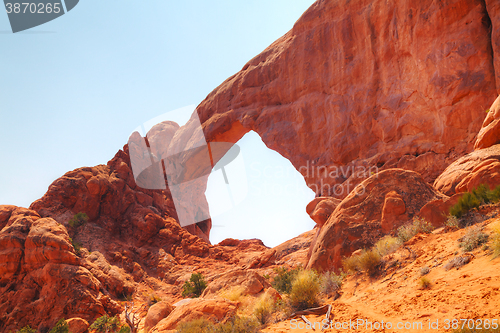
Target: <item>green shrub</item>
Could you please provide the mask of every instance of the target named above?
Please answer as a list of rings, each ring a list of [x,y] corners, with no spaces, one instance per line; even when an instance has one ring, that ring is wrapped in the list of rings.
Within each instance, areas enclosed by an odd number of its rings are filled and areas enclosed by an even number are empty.
[[[290,306],[294,311],[302,310],[318,306],[319,303],[318,294],[320,290],[320,280],[318,275],[315,271],[311,270],[303,270],[298,273],[297,277],[293,280],[289,298]]]
[[[455,205],[450,208],[450,214],[459,218],[468,213],[471,209],[476,208],[484,204],[493,203],[500,201],[500,186],[498,186],[493,190],[489,190],[487,186],[482,184],[470,192],[465,192]]]
[[[56,324],[49,332],[50,333],[69,333],[69,327],[65,319],[60,319]]]
[[[333,272],[326,272],[321,275],[320,280],[320,289],[322,293],[328,296],[341,289],[343,281],[345,277],[345,275],[342,271],[340,274],[336,274]]]
[[[424,233],[431,233],[434,229],[434,227],[424,219],[422,218],[415,217],[411,224],[404,225],[398,228],[397,234],[398,232],[398,237],[401,243],[405,243],[419,233],[423,232]]]
[[[91,330],[94,330],[101,333],[112,333],[116,332],[123,327],[122,326],[120,322],[120,320],[116,317],[109,317],[105,315],[95,320],[94,322],[90,327]]]
[[[272,285],[278,292],[288,294],[290,293],[293,281],[297,277],[298,273],[302,270],[301,267],[299,267],[289,270],[285,267],[278,267],[274,269],[277,274],[273,279]]]
[[[375,243],[374,248],[379,254],[382,257],[386,255],[390,254],[396,251],[401,245],[402,244],[400,239],[389,235],[385,236]]]
[[[16,333],[36,333],[37,331],[37,330],[32,328],[28,325],[29,326],[26,326],[17,331]]]
[[[72,228],[76,228],[83,225],[88,222],[88,218],[87,214],[80,212],[76,214],[68,221],[68,223]]]
[[[203,276],[201,273],[193,273],[190,278],[190,280],[185,282],[183,286],[183,290],[182,295],[184,297],[199,297],[207,286]]]
[[[422,277],[421,277],[419,281],[419,285],[421,289],[429,289],[431,287],[431,283],[430,279],[424,276]]]
[[[459,239],[460,243],[459,245],[465,253],[473,250],[480,246],[488,241],[488,235],[482,232],[480,228],[478,227],[472,227],[463,237]]]

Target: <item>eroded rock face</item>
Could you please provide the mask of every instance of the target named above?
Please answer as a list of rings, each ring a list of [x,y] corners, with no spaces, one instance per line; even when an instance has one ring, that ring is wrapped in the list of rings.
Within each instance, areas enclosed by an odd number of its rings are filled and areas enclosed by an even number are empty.
[[[477,0],[471,1],[446,0],[437,2],[431,0],[390,2],[362,0],[318,1],[311,6],[290,31],[245,65],[243,69],[217,87],[197,108],[207,141],[237,142],[249,129],[259,133],[266,145],[289,159],[304,176],[308,185],[319,194],[343,198],[360,182],[371,174],[355,175],[352,167],[404,168],[420,172],[426,181],[433,181],[453,160],[472,150],[476,135],[485,116],[485,111],[497,95],[495,78],[499,76],[493,65],[499,61],[500,44],[489,34],[498,35],[500,19],[497,2]],[[336,194],[333,185],[344,183],[351,179],[350,190],[341,188]],[[328,166],[328,173],[311,171],[320,166]]]
[[[489,109],[488,113],[484,121],[481,129],[478,135],[475,145],[475,149],[482,149],[487,148],[493,145],[500,143],[500,95],[492,105]]]
[[[310,202],[306,207],[306,211],[315,222],[321,227],[327,220],[341,201],[341,200],[330,197],[317,197]]]
[[[28,324],[34,326],[43,331],[52,327],[59,319],[77,317],[87,320],[93,320],[107,312],[100,300],[103,295],[99,291],[102,285],[89,271],[80,265],[80,259],[76,256],[65,228],[54,220],[50,218],[40,218],[36,212],[23,209],[0,206],[0,211],[11,210],[10,216],[5,227],[0,232],[0,312],[2,316],[0,320],[0,331],[15,330]]]
[[[207,298],[211,296],[215,296],[220,290],[228,290],[232,288],[238,288],[242,295],[253,295],[259,293],[270,286],[269,282],[253,270],[241,270],[237,269],[226,273],[219,276],[209,283],[207,287],[203,292],[202,297]]]
[[[449,196],[454,194],[472,190],[481,184],[486,184],[493,188],[500,184],[500,145],[495,145],[488,148],[477,150],[462,157],[448,166],[442,174],[438,177],[434,183],[434,187],[441,192]]]
[[[341,259],[356,250],[372,246],[374,242],[386,234],[393,232],[400,226],[406,223],[419,213],[422,207],[427,203],[433,200],[446,198],[426,183],[422,177],[416,172],[399,169],[390,169],[381,172],[364,181],[342,201],[320,231],[312,251],[307,267],[322,270],[333,270],[341,267]]]

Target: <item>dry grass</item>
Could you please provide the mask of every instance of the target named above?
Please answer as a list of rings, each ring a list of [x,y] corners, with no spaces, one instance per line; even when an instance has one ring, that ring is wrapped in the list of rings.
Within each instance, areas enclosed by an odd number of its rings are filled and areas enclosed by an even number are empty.
[[[386,255],[390,254],[396,251],[402,244],[402,242],[398,238],[389,235],[385,236],[375,243],[374,248],[380,255],[382,257]]]
[[[459,245],[465,253],[473,250],[480,246],[488,241],[488,235],[483,232],[480,227],[476,226],[471,227],[463,237],[459,239],[460,244]]]
[[[302,310],[315,307],[319,305],[319,300],[318,296],[320,289],[320,279],[318,275],[315,271],[309,270],[302,270],[293,281],[289,299],[289,303],[291,308],[295,311]]]
[[[419,279],[419,287],[422,289],[430,289],[431,285],[431,283],[430,279],[424,276]]]

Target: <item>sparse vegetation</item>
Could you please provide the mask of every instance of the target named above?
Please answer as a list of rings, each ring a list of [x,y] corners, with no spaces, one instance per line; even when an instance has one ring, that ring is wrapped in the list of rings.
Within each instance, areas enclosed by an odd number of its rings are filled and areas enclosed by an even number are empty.
[[[60,319],[56,324],[49,332],[50,333],[69,333],[69,327],[65,319]]]
[[[116,317],[109,317],[106,315],[103,316],[95,320],[93,324],[90,327],[91,330],[94,330],[101,333],[113,333],[118,331],[122,326],[119,319]]]
[[[466,256],[456,256],[447,263],[444,265],[444,269],[447,271],[453,268],[457,268],[457,269],[469,263],[470,261],[470,257]]]
[[[257,319],[261,324],[266,324],[269,320],[274,310],[274,304],[273,300],[268,297],[264,295],[259,299],[255,305],[253,312],[253,313]]]
[[[491,238],[491,242],[490,247],[493,252],[493,258],[496,258],[500,256],[500,225],[497,225],[497,226],[493,228],[493,232]]]
[[[489,190],[487,186],[483,184],[474,189],[470,192],[465,192],[455,205],[450,208],[450,214],[458,218],[459,218],[468,213],[472,209],[477,208],[483,204],[494,203],[500,201],[500,186],[498,186],[493,190]]]
[[[344,259],[342,263],[344,269],[349,272],[356,272],[361,271],[366,273],[371,276],[378,272],[379,267],[381,262],[381,256],[376,249],[364,249],[359,255],[355,255]]]
[[[321,275],[320,280],[320,291],[324,294],[328,296],[341,289],[343,281],[346,275],[342,271],[340,274],[336,274],[333,272],[326,272]]]
[[[74,249],[76,255],[80,256],[81,252],[81,250],[82,244],[76,241],[75,241],[71,238],[70,237],[70,241]]]
[[[273,288],[275,288],[278,292],[282,293],[289,294],[291,290],[293,280],[297,277],[298,273],[303,269],[299,267],[289,270],[285,267],[279,267],[274,270],[278,274],[274,278],[272,284]]]
[[[257,333],[259,325],[257,321],[251,318],[235,316],[223,324],[219,324],[215,325],[210,321],[203,318],[194,320],[187,322],[181,323],[177,328],[177,333]]]
[[[401,243],[405,243],[419,233],[430,233],[435,229],[432,225],[424,219],[422,218],[415,217],[411,224],[404,225],[399,228],[397,233],[399,239]]]
[[[203,276],[201,273],[193,273],[190,278],[190,280],[185,282],[183,286],[183,290],[182,295],[184,297],[199,297],[207,286]]]
[[[459,229],[463,227],[460,218],[459,220],[456,216],[449,214],[451,215],[448,215],[447,219],[445,222],[445,226],[446,226],[452,229]]]
[[[293,281],[289,297],[289,303],[291,308],[296,311],[298,310],[302,310],[318,306],[319,303],[318,294],[320,290],[320,279],[317,273],[313,270],[301,270]]]
[[[17,331],[16,333],[36,333],[37,331],[37,330],[32,328],[28,325],[29,326],[26,326]]]
[[[482,232],[481,228],[477,227],[471,227],[471,228],[463,237],[459,239],[460,244],[459,245],[465,253],[473,250],[480,246],[488,241],[488,235],[483,232]]]
[[[422,276],[419,281],[419,285],[421,289],[429,289],[431,287],[431,283],[430,279],[425,276]]]
[[[87,214],[80,212],[76,214],[68,221],[68,224],[73,228],[78,228],[78,227],[83,225],[88,222],[88,218]]]
[[[430,268],[427,266],[425,266],[421,268],[420,271],[420,275],[423,276],[427,275],[430,271]]]
[[[379,254],[382,257],[386,255],[390,254],[394,252],[400,247],[402,243],[400,239],[387,235],[382,238],[375,243],[374,248]]]
[[[162,301],[162,299],[158,296],[155,294],[149,294],[147,302],[149,307],[150,307],[155,304]]]

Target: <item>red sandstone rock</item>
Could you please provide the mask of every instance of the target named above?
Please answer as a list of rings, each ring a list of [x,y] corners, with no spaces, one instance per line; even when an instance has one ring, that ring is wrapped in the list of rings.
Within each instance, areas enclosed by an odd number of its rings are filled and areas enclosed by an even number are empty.
[[[200,318],[205,318],[214,322],[223,322],[235,315],[238,307],[238,303],[219,299],[216,300],[212,299],[193,299],[177,307],[168,315],[168,317],[162,320],[149,331],[155,333],[167,332],[168,330],[172,330],[176,328],[178,324]]]
[[[485,116],[484,112],[497,95],[499,69],[492,66],[500,61],[493,54],[500,54],[500,45],[489,34],[498,35],[500,18],[497,1],[410,1],[384,2],[339,0],[341,1],[316,1],[297,22],[290,31],[245,65],[242,70],[229,78],[207,96],[197,109],[207,141],[236,142],[248,131],[255,130],[267,145],[288,159],[305,177],[306,183],[323,195],[334,195],[334,185],[345,183],[346,179],[353,179],[350,190],[340,188],[337,197],[344,198],[355,185],[371,174],[352,178],[357,171],[346,166],[412,169],[422,174],[426,181],[432,181],[456,158],[472,150],[476,135]],[[317,165],[329,168],[327,173],[316,170]]]
[[[441,192],[449,196],[460,192],[469,191],[483,183],[488,185],[492,188],[500,184],[500,145],[495,145],[488,148],[477,150],[462,157],[448,166],[444,172],[438,177],[434,183],[434,187]]]
[[[220,275],[210,282],[201,297],[207,298],[215,295],[222,290],[227,290],[235,287],[240,289],[242,295],[253,295],[259,293],[264,289],[270,287],[269,282],[253,270],[241,270],[237,269]]]
[[[361,248],[370,246],[385,234],[395,231],[398,227],[407,222],[419,213],[421,209],[427,202],[445,197],[436,191],[422,179],[418,173],[399,169],[389,169],[371,177],[363,182],[344,199],[321,229],[306,268],[314,268],[327,271],[340,268],[342,258],[349,255],[354,251]],[[382,224],[383,216],[390,222],[384,230]],[[383,210],[386,205],[393,207],[393,211]],[[387,216],[394,213],[395,218]],[[391,230],[386,229],[390,226]]]
[[[341,200],[330,197],[317,197],[309,203],[306,207],[306,211],[315,222],[321,227],[327,220],[341,201]]]
[[[169,303],[165,301],[163,301],[155,304],[149,308],[147,315],[145,319],[144,327],[144,331],[147,333],[152,328],[159,322],[163,319],[167,317],[175,308]]]
[[[493,145],[500,143],[500,95],[498,97],[489,109],[488,113],[479,132],[474,148],[479,149],[487,148]]]
[[[72,318],[67,320],[68,325],[69,329],[69,332],[74,333],[86,333],[90,325],[87,321],[81,318]]]

